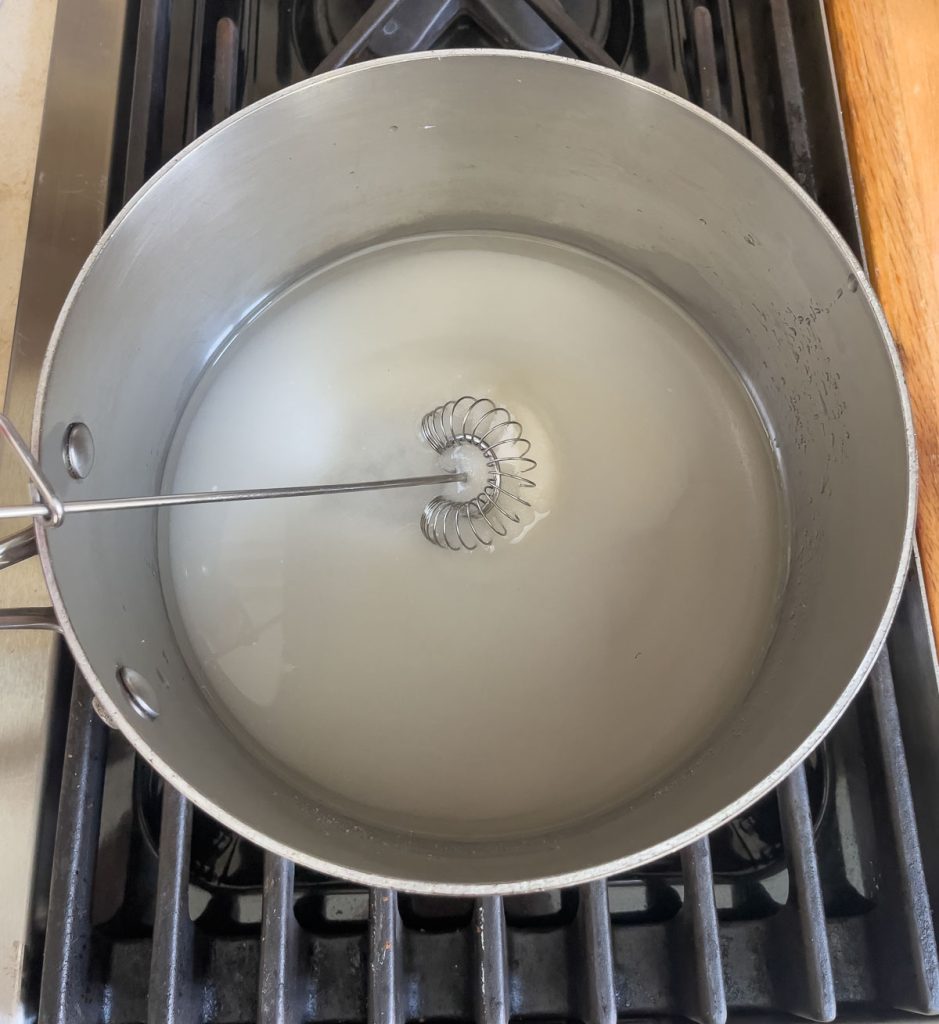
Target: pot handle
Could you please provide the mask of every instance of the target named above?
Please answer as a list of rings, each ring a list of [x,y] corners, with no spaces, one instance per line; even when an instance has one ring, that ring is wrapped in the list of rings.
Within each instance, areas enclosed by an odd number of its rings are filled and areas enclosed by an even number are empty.
[[[22,607],[20,608],[0,608],[0,631],[17,629],[36,630],[51,630],[61,633],[61,628],[52,607]],[[25,560],[37,552],[35,528],[28,527],[0,541],[0,570]]]
[[[21,608],[0,609],[0,631],[15,630],[40,630],[53,631],[61,634],[62,630],[52,607],[19,607]]]
[[[21,629],[35,629],[52,630],[62,633],[54,611],[51,607],[23,607],[19,608],[0,609],[0,630]],[[0,540],[0,570],[19,563],[31,557],[37,553],[35,526],[30,526],[18,532]],[[12,424],[6,417],[0,414],[0,431],[12,445],[18,457],[30,467],[31,457],[23,458],[25,446]]]
[[[34,527],[31,526],[0,540],[0,570],[19,563],[36,554],[37,546]]]

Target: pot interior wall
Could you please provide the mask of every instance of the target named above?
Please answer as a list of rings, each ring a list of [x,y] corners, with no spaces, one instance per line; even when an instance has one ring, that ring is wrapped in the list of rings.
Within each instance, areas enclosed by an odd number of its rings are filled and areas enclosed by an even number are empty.
[[[161,765],[244,828],[311,859],[412,883],[507,884],[584,869],[648,850],[723,812],[779,769],[843,698],[881,622],[906,547],[910,494],[906,424],[893,364],[867,286],[855,278],[846,251],[799,196],[759,157],[702,115],[639,83],[576,64],[501,53],[401,59],[317,78],[237,115],[187,153],[139,196],[107,235],[66,310],[46,384],[38,439],[42,464],[63,498],[148,493],[160,487],[167,446],[195,382],[220,341],[264,298],[317,265],[379,241],[424,231],[478,228],[518,231],[577,244],[627,267],[667,293],[707,330],[737,366],[764,415],[782,464],[790,510],[791,558],[778,631],[751,694],[694,765],[677,765],[672,780],[624,808],[550,836],[508,843],[427,843],[357,825],[291,790],[234,740],[199,695],[166,616],[156,555],[156,515],[144,512],[75,516],[47,538],[57,588],[84,656],[120,715]],[[64,430],[73,421],[87,422],[95,436],[96,460],[87,480],[71,480],[61,457]],[[129,665],[152,682],[159,716],[145,721],[130,708],[114,674],[118,665]]]

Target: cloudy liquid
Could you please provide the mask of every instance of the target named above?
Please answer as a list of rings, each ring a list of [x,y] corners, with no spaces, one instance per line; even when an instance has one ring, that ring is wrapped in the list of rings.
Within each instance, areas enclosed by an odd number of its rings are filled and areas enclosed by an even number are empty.
[[[422,414],[460,395],[487,396],[506,406],[522,424],[538,465],[526,529],[488,551],[444,552],[425,541],[418,524],[423,505],[439,488],[172,509],[161,514],[163,574],[170,609],[187,638],[193,667],[222,716],[292,780],[338,808],[379,823],[441,836],[507,836],[549,828],[602,810],[643,791],[690,757],[745,695],[768,643],[785,562],[778,481],[765,431],[740,379],[701,330],[662,295],[609,263],[553,243],[503,234],[424,237],[374,249],[319,272],[284,292],[237,332],[197,389],[176,438],[164,486],[179,491],[361,480],[438,472],[439,459],[418,435]]]

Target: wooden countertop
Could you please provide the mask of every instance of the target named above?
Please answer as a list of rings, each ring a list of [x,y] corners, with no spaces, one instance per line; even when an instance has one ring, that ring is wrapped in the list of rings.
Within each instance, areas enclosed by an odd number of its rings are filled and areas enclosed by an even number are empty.
[[[0,0],[0,230],[3,243],[0,247],[0,396],[4,391],[10,354],[38,142],[56,5],[56,0]]]
[[[920,464],[920,505],[917,531],[934,629],[939,634],[939,2],[934,0],[827,0],[828,14],[871,277],[899,347],[911,395],[917,432]]]

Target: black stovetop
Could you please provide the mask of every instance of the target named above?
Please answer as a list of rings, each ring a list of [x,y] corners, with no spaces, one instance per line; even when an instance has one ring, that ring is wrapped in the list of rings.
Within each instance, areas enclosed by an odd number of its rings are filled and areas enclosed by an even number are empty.
[[[319,876],[259,850],[189,805],[138,759],[122,737],[99,722],[80,676],[73,683],[48,913],[30,950],[27,1001],[47,1021],[494,1021],[689,1017],[706,1023],[753,1016],[895,1020],[906,1011],[939,1013],[939,974],[930,893],[939,904],[939,816],[935,808],[939,737],[924,729],[938,694],[922,597],[915,565],[889,645],[862,693],[821,748],[772,794],[708,839],[635,873],[571,890],[479,901],[399,895]],[[113,211],[182,146],[233,110],[311,74],[356,59],[441,46],[505,46],[566,54],[613,64],[695,101],[736,128],[780,162],[816,198],[860,256],[860,241],[822,4],[805,0],[564,0],[338,0],[131,0],[123,102],[117,103],[121,144],[109,187]],[[913,807],[921,815],[920,845]]]

